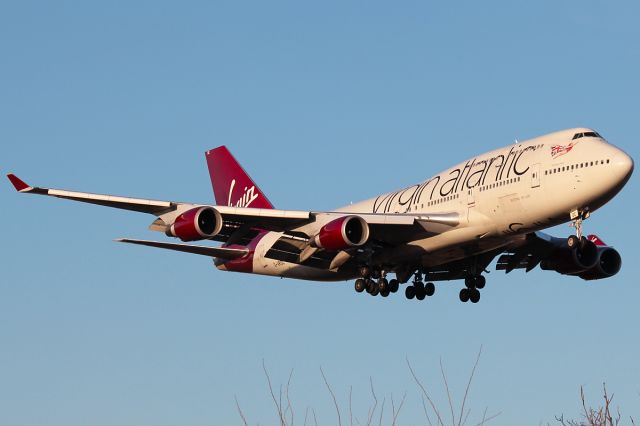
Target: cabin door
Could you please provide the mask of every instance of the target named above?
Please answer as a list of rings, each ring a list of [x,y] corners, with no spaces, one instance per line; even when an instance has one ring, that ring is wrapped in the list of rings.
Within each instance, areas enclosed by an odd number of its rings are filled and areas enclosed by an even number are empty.
[[[540,186],[540,163],[538,163],[531,166],[531,186],[532,188],[536,188]]]

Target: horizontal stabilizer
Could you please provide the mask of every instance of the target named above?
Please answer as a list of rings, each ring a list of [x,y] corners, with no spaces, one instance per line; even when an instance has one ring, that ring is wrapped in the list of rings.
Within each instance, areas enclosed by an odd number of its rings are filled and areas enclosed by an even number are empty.
[[[114,241],[120,242],[154,247],[189,253],[230,260],[240,258],[248,254],[249,250],[245,249],[237,249],[201,246],[175,243],[171,243],[145,240],[125,239],[118,239]]]

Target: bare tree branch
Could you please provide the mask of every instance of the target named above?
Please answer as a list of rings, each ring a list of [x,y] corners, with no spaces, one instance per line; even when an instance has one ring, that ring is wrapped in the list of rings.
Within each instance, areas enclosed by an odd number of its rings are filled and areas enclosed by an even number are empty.
[[[237,396],[234,395],[235,400],[237,409],[240,416],[245,426],[248,426],[248,424],[243,412],[239,404]]]
[[[370,426],[376,409],[377,407],[378,402],[374,389],[372,378],[370,376],[370,389],[373,396],[375,402],[374,403],[373,407],[369,409],[367,424],[367,426]]]
[[[503,412],[499,412],[495,414],[490,416],[485,419],[483,424],[485,424],[501,415],[502,413]]]
[[[484,426],[484,425],[486,421],[486,416],[488,408],[489,407],[485,407],[483,414],[482,421],[475,426]]]
[[[452,426],[456,426],[455,417],[452,399],[446,376],[442,362],[442,358],[440,358],[439,361],[441,374],[443,379],[451,412],[451,414]]]
[[[386,403],[386,398],[387,397],[383,398],[383,401],[381,406],[381,410],[379,418],[379,425],[377,426],[381,426],[382,424],[382,420],[384,411],[385,401]]]
[[[415,381],[430,404],[436,415],[438,419],[438,425],[444,426],[442,419],[439,412],[436,407],[423,385],[417,377],[410,363],[408,358],[406,358],[407,365]]]
[[[423,395],[421,395],[422,404],[424,412],[425,415],[428,422],[429,426],[433,426],[431,421],[428,415],[427,409],[426,407],[425,400]]]
[[[397,412],[394,407],[393,411],[392,426],[395,426],[397,419],[405,401],[406,397],[406,391],[403,395],[403,397],[398,407],[398,408]],[[392,404],[393,402],[393,397],[392,399]]]
[[[270,376],[266,367],[264,358],[262,362],[263,370],[267,379],[268,385],[272,399],[276,407],[280,421],[281,426],[287,426],[286,423],[285,419],[283,415],[281,404],[278,403],[278,401],[275,396],[272,385],[271,381]]]
[[[482,350],[482,345],[481,345],[477,355],[475,363],[470,375],[462,402],[460,413],[461,418],[462,418],[462,414],[465,406],[469,391],[475,372],[481,356]]]
[[[290,413],[290,425],[293,426],[294,424],[294,410],[290,400],[289,393],[290,385],[294,369],[291,369],[291,370],[287,383],[285,391],[285,395],[287,400],[287,409]]]
[[[326,386],[332,398],[336,409],[338,420],[338,425],[341,426],[341,417],[338,403],[334,393],[333,392],[329,384],[323,371],[322,367],[320,367],[321,374],[324,380]]]

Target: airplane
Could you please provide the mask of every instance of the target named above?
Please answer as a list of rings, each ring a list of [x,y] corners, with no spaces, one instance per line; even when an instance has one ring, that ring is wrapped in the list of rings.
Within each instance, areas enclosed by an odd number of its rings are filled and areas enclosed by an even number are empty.
[[[150,214],[156,217],[148,228],[178,239],[184,243],[123,238],[115,241],[208,256],[219,270],[316,281],[354,281],[355,291],[386,297],[398,291],[400,284],[407,284],[404,295],[409,299],[422,300],[435,293],[435,281],[464,280],[458,298],[463,302],[477,303],[487,280],[483,274],[497,256],[496,269],[508,273],[516,269],[531,270],[536,267],[588,280],[608,278],[619,272],[622,263],[619,252],[594,235],[582,236],[583,221],[618,194],[633,174],[634,164],[631,157],[590,128],[573,128],[518,142],[471,158],[419,183],[331,211],[297,211],[276,209],[224,145],[205,153],[216,203],[212,205],[113,196],[30,186],[13,174],[7,175],[17,192],[50,196]],[[568,222],[575,228],[575,235],[560,239],[543,233],[543,229]],[[219,246],[184,244],[205,239],[220,242]]]

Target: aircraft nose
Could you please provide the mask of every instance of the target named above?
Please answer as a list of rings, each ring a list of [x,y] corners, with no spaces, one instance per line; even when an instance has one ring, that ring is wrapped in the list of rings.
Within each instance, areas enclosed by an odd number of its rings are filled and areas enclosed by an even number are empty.
[[[616,152],[612,159],[612,164],[615,169],[616,173],[619,177],[621,182],[624,185],[628,181],[632,174],[634,169],[634,162],[632,158],[626,153],[620,149],[616,148]]]

